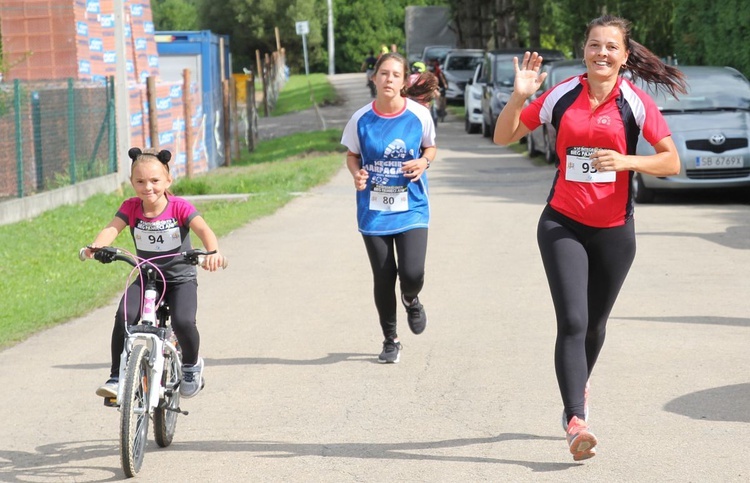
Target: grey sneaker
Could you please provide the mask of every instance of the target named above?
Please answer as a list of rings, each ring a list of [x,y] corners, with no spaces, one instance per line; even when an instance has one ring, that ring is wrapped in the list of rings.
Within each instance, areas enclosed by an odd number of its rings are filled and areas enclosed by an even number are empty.
[[[383,363],[398,363],[400,359],[400,352],[402,347],[400,342],[387,338],[383,343],[383,350],[380,354],[378,358],[378,362]]]
[[[96,391],[96,395],[101,397],[108,398],[116,398],[118,393],[119,386],[119,382],[118,378],[110,378],[105,384],[99,387]]]
[[[423,305],[419,302],[419,298],[415,297],[409,305],[407,303],[403,294],[401,296],[402,303],[406,307],[408,324],[411,330],[414,334],[420,334],[425,330],[427,323],[427,317]]]
[[[183,375],[179,390],[182,397],[189,398],[194,396],[203,388],[204,382],[202,376],[204,365],[203,359],[199,357],[197,364],[188,366],[183,365]]]

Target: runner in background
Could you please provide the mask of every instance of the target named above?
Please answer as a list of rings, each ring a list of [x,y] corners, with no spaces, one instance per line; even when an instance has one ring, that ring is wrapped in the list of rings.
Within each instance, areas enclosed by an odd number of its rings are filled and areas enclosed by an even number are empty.
[[[374,70],[375,63],[377,62],[377,58],[374,56],[374,52],[371,50],[368,55],[363,62],[360,70],[366,73],[366,84],[369,89],[371,93],[371,97],[375,98],[376,94],[376,90],[372,77]]]
[[[436,154],[434,125],[426,108],[404,96],[409,68],[406,59],[398,53],[382,54],[375,67],[376,100],[359,109],[351,118],[343,131],[341,143],[347,147],[346,164],[352,176],[356,190],[358,229],[362,235],[373,273],[373,292],[384,341],[378,361],[382,363],[399,363],[402,346],[397,331],[397,306],[399,298],[406,310],[409,327],[414,334],[422,334],[427,324],[427,316],[418,296],[423,287],[430,212],[426,171]],[[400,298],[396,292],[396,280],[400,282]]]

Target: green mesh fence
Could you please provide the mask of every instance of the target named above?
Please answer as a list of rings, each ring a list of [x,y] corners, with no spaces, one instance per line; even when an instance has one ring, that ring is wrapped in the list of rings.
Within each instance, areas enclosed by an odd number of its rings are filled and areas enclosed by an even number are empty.
[[[24,197],[66,186],[117,171],[114,95],[114,79],[108,78],[106,84],[75,82],[71,79],[60,82],[23,82],[16,80],[11,83],[0,84],[0,200]]]

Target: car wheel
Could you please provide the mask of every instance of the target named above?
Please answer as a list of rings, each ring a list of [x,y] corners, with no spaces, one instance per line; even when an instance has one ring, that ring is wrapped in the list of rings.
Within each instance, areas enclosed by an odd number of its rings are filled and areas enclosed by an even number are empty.
[[[468,113],[465,116],[465,132],[470,134],[471,133],[473,128],[472,125],[469,120]]]
[[[540,154],[540,152],[536,146],[534,142],[533,137],[531,132],[529,132],[526,136],[527,147],[528,151],[529,157],[534,157],[538,154]]]
[[[544,151],[545,159],[548,164],[552,164],[556,163],[557,159],[557,155],[553,144],[550,139],[549,134],[546,129],[544,132],[544,138],[545,146]]]
[[[647,203],[653,203],[655,196],[654,190],[648,188],[644,185],[642,175],[636,172],[632,178],[632,183],[633,199],[638,203],[646,204]]]

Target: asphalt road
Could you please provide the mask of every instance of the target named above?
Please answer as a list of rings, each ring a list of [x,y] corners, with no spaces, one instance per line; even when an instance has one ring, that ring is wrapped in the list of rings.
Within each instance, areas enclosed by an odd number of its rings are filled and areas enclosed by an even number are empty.
[[[476,135],[464,135],[462,120],[453,118],[438,127],[438,156],[429,172],[433,213],[423,300],[431,322],[423,335],[412,336],[401,316],[402,359],[398,365],[378,365],[381,337],[371,293],[371,278],[363,244],[356,230],[353,185],[345,168],[329,183],[299,197],[272,216],[251,223],[221,239],[222,250],[232,261],[225,272],[200,274],[199,320],[207,386],[198,397],[183,402],[190,416],[180,417],[174,443],[164,450],[150,440],[140,480],[171,482],[377,482],[531,481],[682,482],[750,481],[750,281],[750,209],[741,197],[671,197],[658,204],[637,206],[638,255],[609,323],[608,338],[592,380],[591,423],[600,441],[596,458],[578,464],[571,459],[559,423],[561,404],[553,371],[554,315],[535,240],[535,226],[554,172]],[[95,482],[120,480],[117,410],[104,407],[93,391],[107,377],[110,328],[115,308],[113,304],[38,335],[0,353],[0,480],[7,482]],[[347,105],[320,109],[331,127],[368,100],[360,74],[335,76],[332,81],[350,97]],[[91,264],[92,276],[108,267]]]

